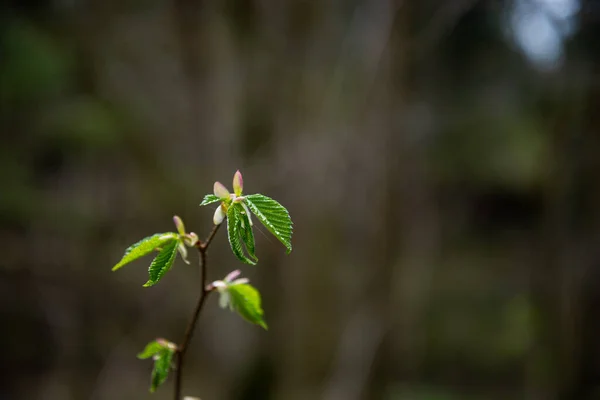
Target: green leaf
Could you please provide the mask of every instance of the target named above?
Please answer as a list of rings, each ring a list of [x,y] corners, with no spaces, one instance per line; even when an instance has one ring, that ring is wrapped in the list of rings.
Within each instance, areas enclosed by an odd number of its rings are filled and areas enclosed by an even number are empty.
[[[160,248],[167,243],[177,238],[177,234],[170,232],[165,233],[159,233],[143,239],[127,248],[121,260],[111,269],[115,271],[128,263],[148,254],[153,251]]]
[[[165,347],[164,343],[159,343],[159,342],[155,340],[147,344],[143,351],[136,356],[140,359],[146,359],[151,357],[163,350]]]
[[[154,361],[154,365],[152,373],[150,391],[153,392],[166,380],[171,366],[172,360],[176,350],[176,345],[164,339],[158,339],[149,343],[142,352],[138,354],[138,358],[145,359],[152,357]]]
[[[268,328],[263,318],[263,311],[261,307],[261,299],[259,291],[249,284],[235,284],[228,287],[230,306],[249,322],[256,324],[268,330]]]
[[[287,248],[287,253],[290,253],[292,249],[291,241],[292,233],[292,221],[286,208],[276,201],[266,196],[259,194],[245,196],[245,202],[250,209],[270,232]]]
[[[228,209],[227,214],[227,227],[229,243],[233,253],[240,261],[254,266],[256,262],[246,256],[244,253],[241,242],[242,238],[241,228],[241,218],[240,209],[243,209],[240,204],[233,203]]]
[[[168,376],[174,354],[174,349],[166,348],[154,355],[154,367],[152,372],[150,392],[155,392],[158,387],[165,382]]]
[[[171,267],[173,264],[178,250],[179,240],[172,240],[163,246],[162,250],[160,252],[152,262],[149,268],[149,280],[142,286],[148,287],[157,283]]]
[[[200,206],[203,206],[211,204],[216,202],[221,201],[218,197],[213,194],[206,194],[204,198],[200,204]]]
[[[241,209],[243,210],[239,210],[239,218],[238,220],[240,225],[238,229],[239,229],[241,238],[243,242],[250,257],[257,261],[259,261],[255,254],[255,240],[252,226],[250,223],[249,215],[247,215],[245,210]]]

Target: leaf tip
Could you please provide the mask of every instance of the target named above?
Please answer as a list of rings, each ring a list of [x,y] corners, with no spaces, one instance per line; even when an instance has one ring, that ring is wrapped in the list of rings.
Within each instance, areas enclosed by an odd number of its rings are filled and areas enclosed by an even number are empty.
[[[231,283],[229,282],[231,282],[241,274],[241,270],[239,269],[238,269],[231,272],[224,278],[225,282]]]
[[[174,223],[180,235],[185,235],[185,227],[183,222],[179,216],[175,215],[173,218]]]

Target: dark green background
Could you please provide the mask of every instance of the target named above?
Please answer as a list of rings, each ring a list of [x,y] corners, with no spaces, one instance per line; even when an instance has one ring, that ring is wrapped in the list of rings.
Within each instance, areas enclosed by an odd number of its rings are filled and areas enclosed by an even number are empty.
[[[10,0],[0,7],[0,287],[1,399],[148,399],[151,363],[134,357],[155,336],[180,341],[198,292],[198,270],[179,261],[156,287],[143,288],[150,259],[139,261],[114,274],[110,270],[128,245],[151,233],[173,230],[172,215],[181,215],[188,229],[203,237],[210,231],[213,209],[197,207],[216,179],[230,186],[236,168],[243,172],[246,192],[270,195],[288,208],[296,225],[291,256],[264,228],[256,234],[259,266],[242,266],[229,251],[225,231],[219,232],[210,253],[212,281],[239,267],[263,293],[267,333],[218,308],[216,296],[209,300],[188,355],[183,392],[209,399],[376,399],[393,400],[598,399],[600,395],[600,3],[590,0],[558,1],[579,6],[572,16],[552,14],[545,0],[304,1]],[[559,34],[560,58],[533,59],[515,38],[516,20],[538,17],[542,12]],[[151,398],[171,399],[171,379]]]

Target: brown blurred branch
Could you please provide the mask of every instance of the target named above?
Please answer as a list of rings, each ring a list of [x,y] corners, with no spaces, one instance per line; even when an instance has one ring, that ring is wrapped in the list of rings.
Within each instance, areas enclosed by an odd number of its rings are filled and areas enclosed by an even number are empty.
[[[181,381],[183,373],[183,360],[190,342],[200,314],[202,310],[206,299],[212,290],[207,288],[206,280],[207,276],[207,257],[206,253],[211,242],[219,228],[220,225],[214,225],[208,237],[204,242],[200,241],[196,244],[200,255],[199,262],[201,273],[201,292],[191,319],[186,329],[182,343],[177,347],[177,361],[176,376],[174,394],[174,399],[177,400],[181,398]]]

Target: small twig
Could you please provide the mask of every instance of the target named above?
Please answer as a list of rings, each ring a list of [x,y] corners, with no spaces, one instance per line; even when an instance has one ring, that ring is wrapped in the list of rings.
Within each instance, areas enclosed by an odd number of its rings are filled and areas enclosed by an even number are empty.
[[[201,272],[201,290],[200,295],[191,319],[186,329],[182,343],[177,347],[177,363],[174,394],[174,400],[181,400],[181,383],[183,372],[183,360],[189,344],[193,335],[193,332],[206,299],[212,290],[207,288],[207,259],[206,254],[209,246],[218,230],[220,225],[214,225],[207,239],[203,242],[198,242],[197,246],[199,253],[199,265]]]
[[[216,233],[220,225],[214,225],[212,230],[207,238],[204,242],[199,242],[198,241],[200,250],[202,253],[202,250],[206,251],[206,250],[210,244]]]

